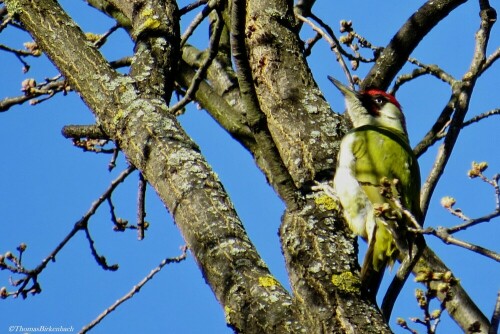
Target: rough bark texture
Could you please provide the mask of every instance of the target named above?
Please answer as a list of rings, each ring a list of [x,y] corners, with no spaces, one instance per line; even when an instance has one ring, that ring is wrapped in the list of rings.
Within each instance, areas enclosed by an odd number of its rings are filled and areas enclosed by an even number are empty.
[[[291,297],[271,275],[248,238],[240,221],[221,184],[200,153],[197,147],[180,127],[174,116],[169,115],[164,95],[156,96],[148,90],[145,95],[139,90],[133,78],[122,76],[112,70],[96,49],[87,42],[82,32],[60,8],[54,1],[49,0],[32,2],[28,0],[7,2],[9,12],[18,14],[21,20],[50,58],[80,94],[85,102],[95,114],[105,132],[118,143],[132,164],[139,168],[173,215],[185,239],[201,268],[205,277],[224,307],[228,323],[238,331],[249,333],[278,332],[297,332],[301,327],[291,307]],[[144,49],[135,56],[150,58],[151,54]],[[56,44],[74,45],[74,48],[50,48]],[[74,64],[78,64],[80,70],[74,71]],[[148,80],[148,73],[140,79]],[[162,72],[150,72],[160,76]],[[151,43],[163,44],[160,40]]]
[[[314,333],[390,333],[391,331],[381,316],[379,310],[362,294],[359,276],[359,265],[356,259],[357,249],[351,234],[333,212],[321,206],[311,203],[299,211],[287,211],[284,216],[283,223],[280,229],[280,235],[296,303],[301,313],[301,322],[309,324],[307,328],[314,329]]]
[[[316,84],[308,67],[301,49],[301,43],[296,32],[295,20],[290,2],[284,1],[250,1],[247,7],[245,32],[253,80],[262,111],[266,116],[269,128],[282,158],[298,188],[310,185],[313,179],[324,179],[326,175],[331,176],[340,137],[345,133],[346,127],[338,116],[332,113],[330,108]]]
[[[124,26],[136,44],[129,75],[122,75],[115,71],[54,0],[5,0],[9,13],[15,14],[95,115],[99,126],[109,138],[116,142],[128,159],[154,188],[172,215],[207,282],[224,308],[228,325],[240,333],[390,333],[389,328],[377,308],[360,289],[356,242],[344,226],[340,211],[331,206],[321,204],[321,198],[310,190],[315,181],[330,180],[333,174],[339,141],[347,129],[343,118],[332,112],[317,86],[306,64],[291,1],[210,1],[207,5],[217,9],[217,17],[224,20],[218,54],[207,71],[207,81],[201,82],[193,97],[237,140],[253,155],[257,164],[287,206],[279,232],[293,291],[289,294],[272,275],[252,244],[223,187],[195,144],[185,133],[168,107],[175,81],[182,87],[188,87],[208,55],[188,45],[180,49],[179,14],[176,2],[164,0],[88,0],[92,5],[113,17]],[[384,51],[365,81],[364,86],[386,87],[404,63],[408,55],[427,32],[453,9],[464,1],[442,1],[427,2],[398,33]],[[474,304],[464,311],[457,307],[469,297],[460,288],[456,294],[460,296],[452,314],[464,329],[479,320],[483,331],[488,325],[487,321]],[[300,9],[307,12],[315,1],[300,1]],[[239,67],[232,71],[230,49]],[[428,268],[433,257],[420,265]]]

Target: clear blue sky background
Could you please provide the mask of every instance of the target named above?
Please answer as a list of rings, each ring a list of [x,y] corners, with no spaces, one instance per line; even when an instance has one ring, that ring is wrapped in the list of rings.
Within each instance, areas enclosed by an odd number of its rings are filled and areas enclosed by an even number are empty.
[[[75,93],[65,97],[60,96],[34,107],[28,105],[18,106],[0,115],[0,148],[2,155],[0,166],[0,252],[13,251],[22,241],[28,245],[23,264],[29,268],[36,266],[64,237],[95,200],[126,165],[122,156],[114,172],[106,171],[110,156],[82,152],[61,136],[60,131],[65,124],[93,124],[93,116]],[[105,272],[94,262],[84,235],[77,235],[39,277],[43,292],[35,297],[0,300],[0,333],[8,333],[10,326],[73,326],[76,332],[127,292],[165,258],[179,255],[183,241],[170,216],[151,188],[147,197],[147,219],[151,224],[144,241],[137,241],[136,232],[115,233],[112,229],[107,206],[103,206],[91,221],[90,228],[98,250],[111,263],[119,263],[118,272]],[[277,278],[287,287],[288,283],[277,235],[283,206],[256,167],[250,155],[229,137],[205,112],[192,105],[180,119],[186,130],[196,141],[226,187],[251,238]],[[124,304],[94,329],[92,333],[232,333],[225,325],[223,312],[190,256],[185,262],[166,267],[131,300]],[[477,217],[490,212],[494,206],[493,190],[482,182],[467,179],[466,173],[472,160],[490,162],[489,176],[500,171],[499,146],[500,117],[495,116],[463,131],[445,174],[435,192],[426,224],[450,226],[459,222],[439,206],[439,199],[446,195],[454,196],[466,214]],[[471,1],[454,12],[423,41],[413,55],[425,64],[436,63],[458,79],[464,74],[471,60],[475,32],[479,25],[477,2]],[[314,11],[336,29],[340,19],[353,20],[356,30],[376,45],[384,46],[403,23],[423,2],[383,1],[318,2]],[[486,315],[490,318],[500,283],[500,266],[493,261],[452,246],[446,246],[431,238],[429,243],[453,270],[464,286]],[[416,144],[427,131],[448,99],[450,88],[434,78],[423,77],[401,88],[397,95],[405,111],[412,143]],[[32,77],[40,82],[59,73],[46,59],[28,59],[32,69],[24,76],[21,63],[13,56],[2,52],[0,56],[0,98],[20,95],[21,80]],[[325,78],[328,74],[344,79],[334,57],[325,42],[319,42],[309,60],[320,86],[336,111],[343,111],[343,99]],[[472,100],[468,118],[499,106],[500,69],[496,64],[478,82]],[[86,31],[103,34],[113,22],[80,1],[64,0],[62,4]],[[135,173],[116,192],[113,197],[118,215],[134,223],[137,179]],[[498,251],[499,219],[458,235],[467,240]],[[396,332],[403,332],[394,325],[395,317],[421,316],[413,296],[414,286],[409,285],[398,301],[391,324]],[[113,35],[102,50],[110,61],[132,53],[132,44],[122,31]],[[29,37],[9,28],[0,34],[0,43],[19,48]],[[436,153],[435,147],[420,159],[423,179],[427,175]],[[500,35],[497,25],[493,30],[488,54],[500,46]],[[458,332],[458,328],[448,319],[444,319],[440,333]],[[8,286],[9,273],[0,271],[0,286]],[[206,40],[207,29],[202,29],[191,43]],[[183,18],[183,27],[188,24],[191,16]],[[362,68],[357,75],[363,76],[368,68]],[[313,34],[306,28],[304,38]],[[413,68],[405,66],[404,73]]]

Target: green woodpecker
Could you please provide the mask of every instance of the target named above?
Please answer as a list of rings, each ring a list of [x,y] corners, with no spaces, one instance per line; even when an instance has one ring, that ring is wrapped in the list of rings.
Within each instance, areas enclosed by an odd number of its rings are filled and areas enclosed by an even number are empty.
[[[402,247],[408,248],[411,241],[406,229],[411,220],[401,211],[401,206],[411,212],[418,222],[421,216],[419,203],[420,191],[420,173],[417,160],[410,146],[401,106],[393,96],[381,90],[373,89],[357,92],[345,86],[333,78],[328,77],[344,96],[347,113],[353,124],[353,129],[342,138],[338,159],[338,165],[334,180],[334,189],[344,210],[344,217],[353,233],[361,237],[368,242],[368,249],[361,270],[362,284],[371,296],[375,298],[386,267],[392,266]],[[383,191],[389,187],[390,191]]]

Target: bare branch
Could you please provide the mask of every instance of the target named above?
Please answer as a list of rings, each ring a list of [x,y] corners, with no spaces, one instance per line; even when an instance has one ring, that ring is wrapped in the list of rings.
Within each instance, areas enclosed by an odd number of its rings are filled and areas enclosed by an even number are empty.
[[[452,86],[456,81],[453,77],[453,76],[446,72],[437,65],[433,64],[427,65],[429,64],[424,64],[417,60],[417,59],[411,57],[407,60],[411,63],[426,71],[429,74]]]
[[[316,25],[310,20],[300,14],[296,13],[296,17],[301,21],[307,23],[311,28],[325,39],[330,46],[331,51],[333,51],[336,56],[337,61],[338,61],[352,88],[354,87],[352,77],[339,49],[338,40],[335,40],[327,34],[321,28]]]
[[[89,209],[80,220],[75,223],[72,229],[67,235],[56,247],[35,269],[29,270],[21,266],[21,262],[16,268],[5,268],[10,270],[13,272],[26,276],[17,281],[17,285],[20,285],[16,292],[10,294],[18,297],[20,295],[26,298],[27,293],[39,293],[41,290],[38,283],[38,277],[50,262],[55,260],[57,255],[65,246],[79,231],[84,230],[90,245],[93,256],[101,267],[106,270],[117,270],[119,266],[115,265],[108,266],[104,257],[99,255],[95,249],[93,240],[90,235],[88,228],[88,221],[95,213],[102,203],[108,199],[119,184],[125,180],[127,176],[131,174],[136,169],[131,166],[125,170],[115,179],[98,199],[94,201]],[[33,282],[33,286],[27,289],[26,288],[31,280]]]
[[[437,1],[428,1],[424,4],[409,18],[392,39],[388,46],[384,49],[362,84],[362,88],[376,87],[380,89],[387,89],[390,83],[405,63],[409,56],[424,37],[431,30],[452,11],[460,5],[466,2],[466,0],[439,0]]]
[[[451,115],[453,111],[451,106],[453,102],[451,101],[443,110],[442,114],[438,118],[436,122],[428,133],[424,137],[415,147],[414,152],[418,158],[420,156],[424,153],[433,145],[440,140],[446,137],[447,132],[444,130],[450,125],[451,119]],[[471,125],[489,117],[496,115],[500,115],[500,109],[497,108],[483,113],[463,122],[461,129]]]
[[[304,54],[306,57],[312,54],[312,49],[317,42],[322,39],[322,35],[318,33],[316,33],[315,36],[310,38],[305,41],[304,52]]]
[[[169,109],[169,112],[176,114],[190,102],[193,97],[194,92],[197,90],[201,82],[205,77],[207,71],[213,60],[217,55],[219,42],[221,35],[223,27],[223,21],[221,17],[218,17],[216,25],[211,35],[209,44],[207,57],[198,70],[194,76],[192,81],[189,87],[186,91],[184,97],[176,104]]]
[[[53,97],[59,93],[67,94],[71,89],[66,80],[60,74],[52,78],[47,78],[41,83],[37,85],[33,78],[25,80],[25,82],[32,79],[35,85],[26,89],[23,86],[24,95],[16,97],[7,97],[0,101],[0,113],[9,110],[12,106],[22,104],[30,100],[30,105],[35,105],[45,101]],[[115,25],[102,35],[96,35],[95,38],[90,38],[95,47],[100,48],[106,41],[108,37],[120,27],[119,25]],[[13,51],[23,51],[23,56],[30,55],[40,56],[41,52],[35,42],[31,43],[25,43],[29,51],[17,50]],[[130,65],[130,57],[126,57],[117,61],[110,62],[110,65],[114,68],[124,67]],[[20,59],[24,65],[30,67],[25,62]],[[35,99],[41,96],[46,96],[41,99]],[[85,35],[89,40],[89,34]],[[30,45],[34,43],[34,47]],[[2,45],[0,45],[1,50]]]
[[[489,6],[481,9],[480,14],[481,20],[480,27],[476,34],[476,38],[475,50],[471,64],[468,71],[464,75],[461,81],[455,83],[452,88],[452,97],[454,113],[449,126],[449,129],[445,137],[444,142],[439,149],[432,169],[422,188],[421,199],[421,208],[425,216],[431,197],[438,182],[447,164],[461,130],[465,116],[468,110],[471,96],[476,80],[480,76],[482,67],[486,59],[485,54],[489,39],[490,33],[496,18],[496,12]]]
[[[240,142],[252,152],[255,147],[255,141],[252,132],[246,124],[246,121],[242,115],[223,98],[205,81],[201,81],[199,88],[194,92],[196,100],[204,109],[208,111],[213,118],[237,140]],[[179,74],[178,80],[181,85],[187,86],[192,82],[196,72],[187,64],[182,62],[182,70]]]
[[[418,233],[434,235],[446,243],[455,245],[475,252],[500,262],[500,254],[482,247],[456,238],[451,235],[453,234],[479,224],[482,223],[488,222],[495,218],[500,217],[500,188],[498,181],[500,178],[500,174],[496,174],[489,180],[483,173],[487,167],[487,162],[480,163],[472,162],[472,168],[468,173],[469,177],[474,178],[479,178],[494,188],[495,196],[495,210],[491,213],[475,219],[471,219],[465,215],[461,209],[455,209],[456,200],[451,197],[444,197],[441,201],[441,205],[453,215],[465,221],[463,223],[449,228],[441,227],[435,228],[431,227],[424,229],[418,227],[412,230]]]
[[[462,128],[466,128],[465,127],[494,115],[500,115],[500,108],[498,108],[482,113],[481,114],[474,117],[467,121],[466,121],[462,124]]]
[[[172,258],[167,258],[161,261],[159,265],[155,268],[145,277],[126,294],[110,306],[100,314],[90,323],[82,328],[79,333],[86,333],[93,328],[99,323],[108,315],[117,309],[121,304],[130,299],[139,292],[142,287],[147,283],[152,280],[154,276],[162,270],[166,265],[174,263],[179,263],[183,261],[187,258],[187,247],[183,245],[182,250],[182,254],[176,257]]]
[[[485,72],[488,68],[490,68],[495,62],[497,60],[500,58],[500,47],[499,47],[487,58],[481,70],[481,73]]]
[[[119,24],[115,24],[114,26],[109,29],[104,33],[98,36],[98,37],[94,42],[93,40],[94,45],[98,48],[102,47],[106,42],[108,37],[113,33],[120,28],[120,25]]]
[[[96,124],[92,125],[70,125],[64,126],[62,130],[61,129],[62,134],[65,138],[72,139],[88,138],[89,139],[109,139],[109,137],[104,133],[99,125]]]
[[[2,44],[0,44],[0,50],[1,50],[12,53],[17,56],[20,57],[24,57],[33,55],[31,51],[25,50],[14,49],[9,47]]]
[[[433,235],[437,237],[447,244],[452,244],[472,251],[479,254],[490,258],[500,263],[500,254],[477,245],[457,239],[450,234],[447,228],[439,227],[436,229],[429,227],[422,230],[414,229],[414,231],[419,233]]]
[[[0,112],[9,110],[12,106],[25,103],[26,101],[30,101],[30,105],[34,105],[51,98],[56,95],[54,94],[61,93],[66,94],[70,89],[67,84],[67,82],[59,75],[53,78],[47,79],[42,83],[38,84],[32,79],[28,79],[23,82],[23,86],[22,90],[26,93],[24,95],[16,97],[7,97],[0,101]],[[25,86],[24,82],[26,82],[29,80],[33,80],[34,85]],[[41,100],[34,99],[41,96],[46,96]]]
[[[207,18],[211,11],[215,8],[217,1],[215,0],[210,0],[200,13],[197,14],[197,15],[186,29],[184,33],[181,37],[180,46],[180,50],[184,46],[189,38],[197,27],[202,23],[205,18]]]
[[[393,94],[405,83],[416,78],[425,74],[429,74],[452,86],[456,81],[451,75],[447,73],[443,70],[437,65],[429,65],[423,64],[416,59],[411,57],[407,60],[411,63],[419,67],[409,74],[401,75],[397,78],[394,86],[389,92]]]
[[[209,0],[198,0],[194,2],[185,6],[184,7],[179,9],[179,13],[181,16],[209,2],[207,1]]]
[[[144,239],[144,232],[147,226],[145,220],[146,215],[145,206],[145,197],[147,185],[147,182],[144,177],[142,173],[139,173],[138,195],[137,204],[137,219],[138,239],[140,240]]]

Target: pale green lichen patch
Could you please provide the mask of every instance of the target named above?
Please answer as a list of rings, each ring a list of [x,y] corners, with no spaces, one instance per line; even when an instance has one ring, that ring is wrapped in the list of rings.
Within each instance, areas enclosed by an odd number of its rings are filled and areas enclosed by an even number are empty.
[[[225,316],[226,323],[230,324],[231,322],[231,314],[233,311],[230,307],[226,305],[224,308]]]
[[[136,28],[134,34],[137,38],[140,34],[148,30],[151,31],[157,30],[160,28],[161,24],[161,20],[160,20],[158,15],[156,15],[152,8],[146,7],[141,11],[140,16],[145,19],[144,20],[140,25],[140,26]]]
[[[17,1],[8,1],[4,3],[7,8],[8,13],[12,16],[19,14],[23,11],[23,5],[21,4]]]
[[[331,211],[334,210],[336,211],[339,210],[339,203],[334,199],[326,194],[324,194],[319,196],[314,199],[316,205],[325,210]]]
[[[269,287],[273,288],[278,285],[279,285],[279,282],[273,277],[269,275],[265,276],[262,276],[258,278],[259,284],[260,286],[265,287]]]
[[[360,278],[349,271],[347,271],[340,274],[336,274],[332,275],[331,282],[339,289],[350,293],[354,293],[359,294],[361,290],[361,283]]]

